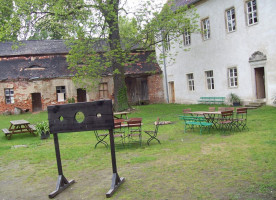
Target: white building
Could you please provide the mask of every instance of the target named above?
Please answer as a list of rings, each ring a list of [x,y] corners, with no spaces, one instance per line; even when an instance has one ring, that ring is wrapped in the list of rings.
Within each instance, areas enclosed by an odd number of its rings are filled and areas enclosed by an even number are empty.
[[[201,29],[204,30],[204,34],[198,33],[186,34],[186,37],[182,37],[183,45],[191,50],[185,51],[177,47],[166,51],[178,52],[174,63],[166,65],[169,101],[177,103],[197,103],[200,97],[227,97],[231,93],[235,93],[241,98],[244,103],[259,101],[264,102],[269,105],[273,105],[273,98],[276,94],[276,0],[176,0],[176,5],[194,4],[200,17],[199,21]],[[166,84],[164,84],[164,91],[166,91]],[[164,72],[164,65],[159,64],[162,66]]]

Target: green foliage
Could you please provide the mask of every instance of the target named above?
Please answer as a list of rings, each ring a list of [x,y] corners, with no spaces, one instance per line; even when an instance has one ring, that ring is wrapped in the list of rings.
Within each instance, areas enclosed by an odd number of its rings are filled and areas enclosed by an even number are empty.
[[[75,103],[75,98],[71,97],[73,98],[68,98],[68,101],[67,99],[68,103]]]
[[[230,93],[228,97],[230,102],[233,103],[240,103],[241,99],[240,98],[237,94],[234,93]]]
[[[194,8],[183,7],[179,8],[175,11],[173,4],[166,4],[160,13],[160,8],[154,0],[147,1],[137,9],[132,18],[127,18],[121,7],[120,1],[109,1],[93,0],[89,1],[79,0],[43,0],[39,1],[29,0],[8,0],[6,4],[1,5],[0,9],[5,20],[1,29],[0,41],[11,40],[15,40],[20,34],[20,39],[66,39],[70,50],[67,60],[69,64],[69,68],[74,76],[73,81],[80,87],[89,90],[95,88],[98,84],[103,74],[110,68],[109,72],[114,73],[109,75],[121,74],[118,80],[114,78],[114,83],[115,91],[124,91],[124,68],[127,64],[136,62],[137,58],[131,52],[134,48],[144,50],[151,50],[163,43],[164,36],[169,34],[173,42],[178,41],[183,41],[181,36],[185,29],[191,32],[197,31],[197,22],[198,16]],[[121,94],[115,93],[115,104],[119,103],[123,105],[118,107],[124,108],[128,104],[127,100],[127,96],[125,92],[121,92]],[[119,97],[118,95],[125,95],[125,97]]]
[[[46,133],[46,132],[50,131],[48,121],[43,121],[41,122],[36,124],[36,128],[39,135],[41,135],[42,132]]]
[[[120,88],[118,94],[118,111],[122,111],[128,109],[129,107],[128,102],[126,96],[127,98],[127,89],[125,85],[124,87]]]

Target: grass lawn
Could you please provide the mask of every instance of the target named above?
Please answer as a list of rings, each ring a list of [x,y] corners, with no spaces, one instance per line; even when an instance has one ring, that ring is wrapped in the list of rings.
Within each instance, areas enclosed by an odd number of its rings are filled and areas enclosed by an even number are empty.
[[[201,136],[198,129],[190,130],[184,135],[183,126],[177,116],[182,114],[182,109],[189,107],[194,111],[201,110],[208,110],[208,105],[155,104],[157,105],[135,106],[135,112],[131,113],[128,117],[143,117],[143,130],[154,130],[153,122],[159,117],[163,121],[172,121],[173,124],[160,126],[158,135],[161,145],[154,141],[148,146],[146,142],[148,138],[146,134],[143,134],[143,143],[141,147],[137,144],[129,144],[124,147],[117,141],[116,150],[117,165],[119,176],[127,178],[114,195],[111,199],[133,199],[137,200],[144,199],[189,199],[242,199],[256,200],[261,199],[276,199],[276,108],[267,106],[248,111],[248,123],[249,131],[226,133],[222,134],[218,131],[211,130],[209,135],[206,130]],[[0,199],[10,200],[17,199],[48,199],[48,194],[55,190],[58,175],[55,154],[53,138],[42,140],[29,134],[14,135],[11,140],[7,140],[1,131],[0,138]],[[110,149],[101,144],[95,149],[96,139],[93,132],[59,133],[59,141],[64,175],[69,180],[73,179],[77,182],[55,198],[60,200],[99,199],[106,199],[105,194],[110,188],[112,173]],[[8,128],[10,120],[24,119],[34,124],[47,120],[47,112],[42,112],[37,114],[27,114],[8,116],[0,116],[0,129]],[[29,147],[12,148],[16,145],[26,145]]]

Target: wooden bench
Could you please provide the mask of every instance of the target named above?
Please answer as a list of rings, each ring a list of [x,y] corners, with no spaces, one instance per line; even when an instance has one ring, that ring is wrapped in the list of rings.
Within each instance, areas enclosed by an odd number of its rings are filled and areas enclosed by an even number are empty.
[[[2,129],[2,130],[7,138],[8,135],[8,139],[12,139],[11,138],[12,133],[7,129]]]
[[[199,97],[201,98],[197,101],[200,103],[209,104],[214,104],[218,103],[219,104],[223,104],[225,100],[225,97]]]
[[[180,116],[179,117],[180,120],[184,120],[184,133],[186,133],[186,130],[189,126],[192,130],[194,127],[195,126],[199,126],[200,128],[200,134],[202,134],[202,127],[208,127],[208,132],[210,128],[213,124],[214,123],[206,122],[208,121],[204,118],[206,117],[200,116],[184,116],[182,115]]]
[[[33,135],[37,134],[35,133],[37,130],[35,126],[35,125],[34,125],[31,124],[27,126],[31,129]]]
[[[32,129],[32,131],[36,131],[36,129],[35,125],[28,125],[30,126],[28,127]]]

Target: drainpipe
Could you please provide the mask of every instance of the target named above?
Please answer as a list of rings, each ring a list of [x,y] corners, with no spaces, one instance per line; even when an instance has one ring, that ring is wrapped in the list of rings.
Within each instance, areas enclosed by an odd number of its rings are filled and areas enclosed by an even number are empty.
[[[166,101],[168,103],[169,103],[169,99],[168,88],[167,75],[166,68],[166,64],[165,49],[164,44],[163,31],[161,32],[162,38],[162,45],[163,61],[164,69],[165,85]]]

